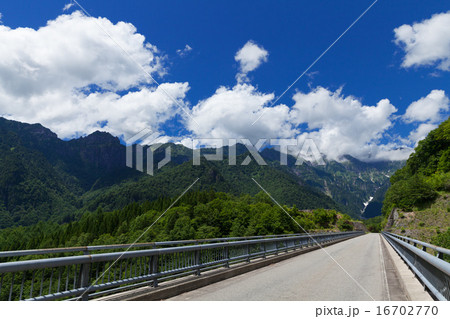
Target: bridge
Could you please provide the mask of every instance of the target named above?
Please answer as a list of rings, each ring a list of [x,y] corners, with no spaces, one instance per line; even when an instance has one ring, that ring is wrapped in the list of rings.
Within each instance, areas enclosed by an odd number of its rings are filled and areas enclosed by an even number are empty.
[[[446,261],[450,256],[450,250],[434,246],[427,243],[388,233],[378,234],[368,234],[353,232],[301,234],[144,243],[129,245],[111,245],[0,252],[0,300],[240,300],[433,300],[450,300],[450,264]]]

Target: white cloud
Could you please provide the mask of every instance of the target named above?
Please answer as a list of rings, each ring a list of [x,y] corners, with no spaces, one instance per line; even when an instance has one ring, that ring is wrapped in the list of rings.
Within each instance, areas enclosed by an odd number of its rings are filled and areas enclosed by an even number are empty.
[[[386,99],[382,99],[374,106],[366,106],[353,96],[343,96],[340,90],[333,92],[321,87],[319,87],[306,94],[302,93],[296,93],[293,98],[295,103],[290,114],[290,120],[294,125],[307,124],[309,131],[301,134],[301,138],[312,138],[322,153],[326,154],[328,158],[336,159],[345,154],[350,154],[361,159],[372,159],[379,158],[379,153],[381,149],[380,140],[383,136],[384,132],[392,126],[391,116],[398,110]]]
[[[191,51],[192,51],[192,47],[190,47],[187,43],[183,49],[179,49],[176,51],[179,56],[182,57],[183,57]]]
[[[242,138],[257,139],[267,137],[289,137],[292,133],[290,126],[287,122],[289,110],[287,106],[283,105],[279,105],[272,108],[266,108],[265,114],[255,125],[251,125],[263,110],[266,105],[274,98],[274,94],[265,94],[257,91],[255,87],[249,84],[244,83],[240,83],[232,88],[221,87],[210,97],[200,102],[192,108],[192,116],[199,125],[197,125],[191,119],[188,124],[188,128],[193,131],[195,136],[209,138]]]
[[[270,106],[275,94],[262,92],[248,82],[238,81],[268,59],[267,51],[250,41],[238,51],[235,58],[240,64],[237,84],[232,87],[219,87],[213,95],[197,103],[192,110],[193,119],[186,117],[175,102],[167,96],[166,92],[184,106],[189,83],[163,83],[158,86],[153,85],[138,66],[98,27],[98,23],[149,73],[155,76],[164,74],[164,59],[155,46],[147,42],[132,24],[121,22],[114,24],[104,18],[88,18],[77,11],[69,15],[62,15],[38,29],[24,28],[13,29],[0,25],[0,115],[26,122],[38,122],[54,131],[63,139],[90,133],[98,129],[106,130],[117,136],[122,135],[126,138],[145,128],[157,129],[163,123],[178,114],[182,117],[181,121],[192,136],[164,137],[191,147],[188,137],[207,138],[247,138],[254,143],[261,138],[294,138],[301,140],[311,137],[320,149],[328,158],[337,159],[346,153],[362,159],[406,159],[412,150],[404,145],[410,142],[415,143],[433,128],[442,111],[448,111],[449,101],[444,91],[434,90],[427,96],[411,104],[403,117],[404,121],[430,121],[421,125],[408,136],[409,140],[400,144],[389,142],[382,144],[383,138],[393,123],[392,118],[397,109],[385,98],[372,106],[366,105],[353,96],[344,96],[340,90],[332,91],[322,87],[317,87],[306,93],[296,93],[290,106],[282,104]],[[191,47],[186,45],[183,51],[190,52]]]
[[[450,71],[450,11],[446,13],[435,14],[429,19],[410,25],[406,24],[394,29],[395,37],[395,43],[403,48],[405,55],[402,65],[404,67],[431,65],[436,65],[438,69],[445,71]]]
[[[386,99],[381,100],[374,106],[363,105],[356,97],[342,95],[340,90],[333,92],[321,87],[316,88],[308,93],[296,93],[293,98],[295,103],[291,108],[285,105],[268,106],[274,98],[274,94],[265,94],[258,91],[254,86],[244,83],[239,83],[232,88],[221,87],[210,97],[198,103],[193,109],[193,116],[200,126],[195,125],[191,119],[187,127],[193,131],[193,136],[201,138],[248,138],[254,142],[261,138],[294,138],[299,140],[301,146],[305,138],[312,138],[321,152],[331,159],[338,159],[345,154],[350,154],[361,159],[404,159],[411,153],[410,149],[402,150],[396,145],[380,145],[380,140],[385,132],[392,126],[392,115],[398,110]],[[253,121],[263,112],[262,117],[252,126]],[[292,148],[291,152],[295,154],[300,149]],[[307,130],[301,128],[305,122],[308,126]]]
[[[67,95],[63,93],[49,94],[36,99],[28,100],[27,107],[33,112],[19,114],[15,114],[13,118],[20,121],[41,123],[55,132],[61,137],[72,137],[91,133],[96,130],[107,131],[117,136],[123,135],[127,138],[146,128],[157,129],[159,123],[166,121],[180,110],[174,103],[163,91],[167,92],[181,102],[184,98],[188,87],[187,83],[165,83],[156,88],[143,88],[137,91],[130,92],[122,96],[114,92],[97,92],[86,94]]]
[[[247,80],[247,74],[252,71],[259,67],[263,62],[267,62],[269,53],[262,46],[258,46],[257,44],[250,40],[237,52],[235,56],[235,60],[240,64],[240,72],[237,76],[238,81],[243,81]]]
[[[67,11],[74,6],[74,4],[71,0],[71,2],[66,4],[63,8],[63,11]]]
[[[408,137],[411,142],[414,143],[414,146],[417,146],[419,141],[425,138],[428,134],[431,131],[438,127],[438,124],[422,123],[414,131],[410,132],[409,136]]]
[[[429,121],[435,123],[442,120],[442,111],[447,112],[449,111],[450,104],[450,100],[446,95],[444,90],[432,90],[427,96],[420,99],[410,104],[407,109],[403,117],[403,118],[406,123],[417,122],[422,122]]]
[[[135,63],[99,28],[97,23],[112,36],[145,71],[154,76],[165,72],[163,65],[164,58],[160,56],[157,48],[146,41],[144,36],[138,33],[132,24],[121,22],[114,24],[105,18],[92,18],[84,16],[78,11],[68,15],[62,15],[38,29],[24,28],[11,29],[5,26],[0,26],[0,115],[27,122],[39,122],[56,132],[60,137],[65,138],[89,133],[106,125],[102,130],[107,130],[116,135],[131,134],[145,127],[154,127],[179,111],[174,102],[162,92],[166,91],[181,102],[189,88],[187,83],[164,83],[157,87],[147,85],[152,84],[140,67]],[[129,89],[133,90],[125,95],[119,93]]]
[[[0,24],[4,23],[2,22],[2,18],[3,16],[1,12],[0,13]]]

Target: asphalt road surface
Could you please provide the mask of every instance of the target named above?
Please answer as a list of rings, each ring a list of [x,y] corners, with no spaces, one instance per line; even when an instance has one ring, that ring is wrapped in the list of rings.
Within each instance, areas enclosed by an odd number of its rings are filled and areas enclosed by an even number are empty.
[[[388,285],[385,269],[386,256],[382,253],[381,238],[379,234],[367,234],[324,248],[326,252],[321,249],[302,255],[241,275],[174,297],[168,300],[234,300],[238,301],[267,300],[341,300],[345,301],[372,300],[380,301],[385,300],[390,300]]]

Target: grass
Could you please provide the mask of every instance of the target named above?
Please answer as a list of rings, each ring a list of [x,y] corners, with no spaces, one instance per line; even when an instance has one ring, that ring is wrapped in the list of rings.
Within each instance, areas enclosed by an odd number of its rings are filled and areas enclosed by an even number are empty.
[[[434,202],[424,207],[417,208],[410,212],[399,212],[399,218],[395,221],[391,231],[397,234],[413,238],[427,242],[430,242],[433,237],[442,232],[445,232],[450,225],[450,193],[442,192]]]

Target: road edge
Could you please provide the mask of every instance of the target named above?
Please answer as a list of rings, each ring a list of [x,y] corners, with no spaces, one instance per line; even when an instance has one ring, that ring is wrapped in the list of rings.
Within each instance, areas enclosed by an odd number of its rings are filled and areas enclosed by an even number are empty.
[[[408,301],[432,301],[434,300],[430,294],[426,290],[419,280],[416,278],[415,274],[411,271],[407,265],[402,259],[395,251],[386,239],[380,234],[382,240],[385,246],[387,252],[397,273],[401,288],[404,292]]]
[[[332,242],[321,244],[321,247],[317,246],[309,247],[297,250],[279,255],[268,257],[264,259],[244,264],[228,269],[221,269],[217,271],[203,274],[198,277],[191,277],[181,282],[168,283],[167,286],[162,284],[156,288],[150,287],[145,287],[91,300],[94,301],[155,301],[167,299],[217,282],[243,274],[294,257],[329,246],[351,239],[356,238],[363,235],[359,235],[354,237],[342,239]]]

